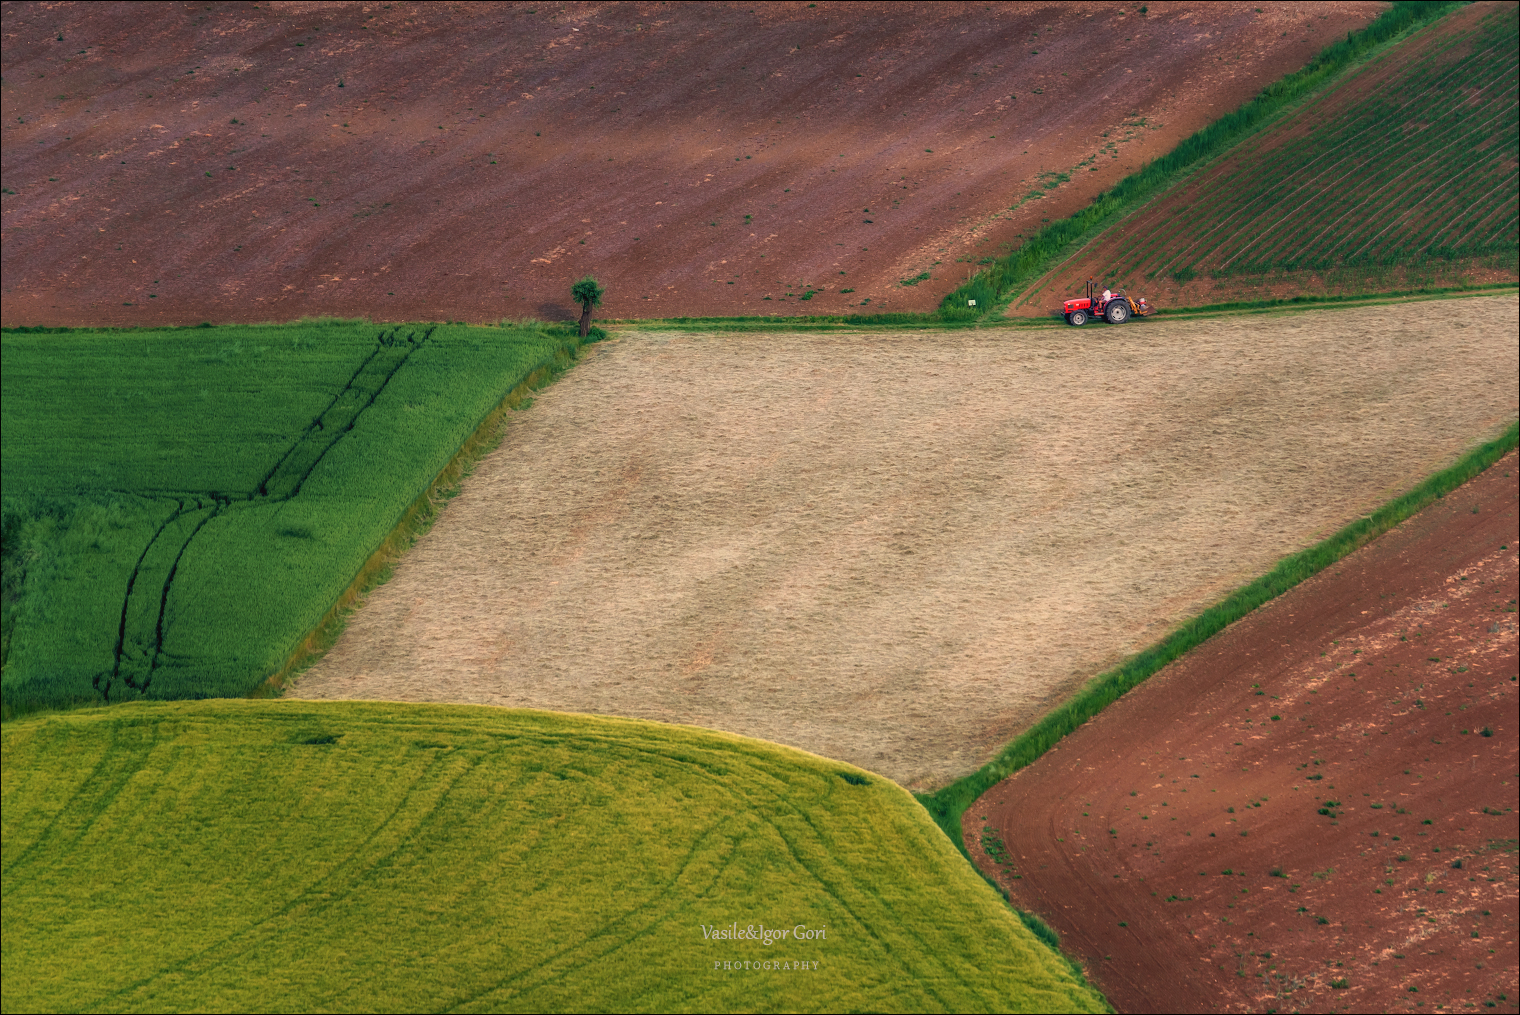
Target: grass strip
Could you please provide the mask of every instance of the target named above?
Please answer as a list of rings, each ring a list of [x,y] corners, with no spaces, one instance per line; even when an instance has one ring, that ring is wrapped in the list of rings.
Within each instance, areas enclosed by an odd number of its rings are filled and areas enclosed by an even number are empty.
[[[604,324],[621,329],[671,331],[699,333],[784,332],[854,333],[880,331],[1004,330],[1070,328],[1059,313],[1044,316],[995,318],[947,324],[928,317],[921,322],[897,324],[886,323],[852,324],[842,319],[798,318],[708,318],[607,320]],[[1178,320],[1255,311],[1261,312],[1360,307],[1419,301],[1423,298],[1443,298],[1500,295],[1517,290],[1514,282],[1498,282],[1365,293],[1269,299],[1158,309],[1153,318]]]
[[[1513,282],[1467,284],[1447,287],[1426,287],[1404,290],[1394,290],[1377,293],[1349,294],[1303,295],[1287,298],[1227,302],[1195,306],[1160,309],[1155,316],[1159,317],[1186,314],[1338,303],[1369,303],[1409,296],[1442,295],[1458,293],[1475,294],[1490,290],[1512,290],[1516,288]]]
[[[951,321],[976,319],[997,308],[1044,274],[1058,260],[1169,185],[1197,165],[1228,150],[1270,122],[1288,106],[1325,85],[1343,71],[1401,35],[1434,20],[1461,5],[1445,0],[1399,0],[1368,26],[1325,48],[1306,66],[1265,87],[1259,95],[1181,142],[1175,149],[1127,177],[1072,216],[1049,223],[1015,251],[999,259],[946,296],[940,304],[940,319]]]
[[[739,316],[683,317],[660,319],[604,319],[603,325],[665,330],[711,330],[715,325],[731,331],[796,330],[831,330],[867,328],[907,329],[943,328],[947,325],[935,314],[895,313],[873,315]],[[950,325],[974,327],[978,322],[969,321]]]
[[[348,619],[370,593],[391,578],[396,563],[433,525],[448,502],[458,495],[462,481],[472,473],[476,463],[499,445],[504,436],[504,417],[531,402],[531,393],[549,385],[576,362],[582,345],[604,339],[607,333],[594,325],[584,341],[575,334],[531,372],[489,413],[430,484],[407,509],[398,522],[362,566],[356,576],[314,628],[298,644],[281,667],[247,697],[254,698],[278,697],[294,678],[321,658],[339,640]]]
[[[961,830],[962,813],[981,795],[998,782],[1041,757],[1046,751],[1131,689],[1234,622],[1346,556],[1481,473],[1520,443],[1520,423],[1512,423],[1502,435],[1469,451],[1454,464],[1319,543],[1284,559],[1269,573],[1248,584],[1172,632],[1160,642],[1088,682],[1070,700],[1045,715],[982,768],[932,794],[916,795],[936,822],[969,861]]]

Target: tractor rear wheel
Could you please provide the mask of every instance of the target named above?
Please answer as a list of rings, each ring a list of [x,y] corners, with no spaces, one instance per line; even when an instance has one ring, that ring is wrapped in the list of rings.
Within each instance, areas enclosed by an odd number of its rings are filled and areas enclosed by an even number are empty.
[[[1130,317],[1130,309],[1126,301],[1121,298],[1116,298],[1108,304],[1105,315],[1109,323],[1116,324],[1124,323]]]
[[[1068,320],[1071,325],[1079,327],[1084,325],[1088,319],[1086,311],[1081,310],[1075,310],[1068,316]]]

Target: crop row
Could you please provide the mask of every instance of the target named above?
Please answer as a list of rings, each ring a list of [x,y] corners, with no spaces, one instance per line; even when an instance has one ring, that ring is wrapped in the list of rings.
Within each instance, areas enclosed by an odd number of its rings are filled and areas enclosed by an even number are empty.
[[[1218,276],[1346,265],[1386,265],[1467,258],[1517,249],[1515,198],[1519,190],[1516,74],[1520,19],[1514,7],[1456,15],[1392,49],[1268,131],[1249,140],[1163,198],[1091,242],[1024,298],[1027,303],[1047,287],[1068,292],[1090,274],[1126,284],[1167,275],[1181,281],[1205,272]]]
[[[1445,81],[1427,83],[1412,99],[1398,104],[1385,101],[1390,92],[1407,90],[1410,82],[1396,78],[1384,83],[1384,87],[1291,147],[1274,150],[1241,173],[1239,192],[1249,196],[1249,205],[1267,205],[1326,189],[1337,192],[1353,192],[1366,182],[1361,173],[1370,158],[1383,164],[1391,152],[1396,158],[1407,150],[1410,127],[1417,125],[1424,141],[1430,139],[1425,127],[1451,106],[1452,90],[1462,85],[1474,66],[1482,66],[1486,53],[1472,55],[1463,65],[1448,69]],[[1253,231],[1253,223],[1247,221],[1238,225],[1239,230]]]
[[[1429,82],[1405,103],[1388,102],[1388,94],[1408,94],[1412,82],[1396,78],[1334,124],[1304,139],[1290,151],[1269,150],[1218,188],[1217,200],[1202,202],[1208,213],[1189,219],[1194,228],[1178,234],[1178,242],[1170,243],[1133,267],[1152,276],[1181,268],[1216,266],[1224,270],[1248,254],[1252,261],[1291,264],[1303,258],[1338,260],[1355,254],[1411,206],[1446,192],[1477,198],[1471,173],[1485,162],[1503,169],[1515,150],[1515,59],[1492,60],[1494,49],[1487,46],[1447,70],[1443,80]],[[1407,231],[1401,226],[1394,236],[1401,239]]]
[[[1461,181],[1456,196],[1469,195],[1475,172],[1487,164],[1504,168],[1506,147],[1513,149],[1514,93],[1512,89],[1468,117],[1449,110],[1437,123],[1424,128],[1393,157],[1366,156],[1335,167],[1341,175],[1327,183],[1322,175],[1304,188],[1311,192],[1291,207],[1258,216],[1198,258],[1215,261],[1224,268],[1253,253],[1257,260],[1296,260],[1302,256],[1353,257],[1387,229],[1383,223],[1407,218],[1405,212],[1453,190],[1452,184]],[[1480,147],[1509,125],[1509,146]]]
[[[1118,257],[1130,261],[1129,271],[1138,271],[1151,255],[1172,251],[1189,236],[1196,237],[1200,228],[1229,220],[1264,204],[1275,203],[1272,195],[1259,195],[1259,177],[1268,172],[1277,180],[1286,180],[1324,150],[1357,135],[1366,125],[1346,113],[1362,89],[1377,91],[1390,80],[1409,73],[1421,61],[1405,46],[1385,55],[1379,67],[1364,73],[1288,121],[1267,137],[1247,142],[1232,156],[1203,171],[1184,191],[1185,199],[1164,202],[1148,213],[1143,213],[1125,230],[1130,239],[1119,246]]]

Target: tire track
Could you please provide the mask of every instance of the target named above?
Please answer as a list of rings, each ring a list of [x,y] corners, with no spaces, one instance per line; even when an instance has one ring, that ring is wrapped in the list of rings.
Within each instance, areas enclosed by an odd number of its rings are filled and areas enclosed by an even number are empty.
[[[178,570],[193,540],[210,521],[241,503],[282,502],[294,499],[313,472],[374,403],[410,358],[434,334],[435,327],[420,329],[389,328],[377,334],[376,345],[322,412],[307,427],[250,493],[229,496],[215,492],[175,494],[176,508],[150,537],[129,577],[123,600],[111,672],[96,674],[92,684],[108,704],[114,692],[119,699],[147,695],[164,653],[169,599]]]

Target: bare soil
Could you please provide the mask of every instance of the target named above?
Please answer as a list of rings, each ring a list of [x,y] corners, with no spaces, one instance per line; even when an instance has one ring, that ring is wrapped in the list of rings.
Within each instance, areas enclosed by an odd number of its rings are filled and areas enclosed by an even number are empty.
[[[201,7],[166,4],[5,4],[0,99],[4,325],[121,325],[293,319],[305,315],[369,316],[377,320],[567,318],[569,282],[590,271],[609,286],[603,315],[634,317],[932,309],[975,262],[1077,207],[1382,11],[1382,2],[1162,2],[1146,6],[949,3],[737,4],[274,3]],[[1124,120],[1146,127],[1081,170]]]
[[[1520,969],[1517,834],[1517,536],[1520,465],[1512,452],[1476,480],[1221,633],[1111,706],[1039,761],[994,787],[967,811],[963,828],[977,863],[1011,891],[1013,902],[1048,919],[1120,1012],[1515,1010]],[[1006,844],[1006,863],[988,857],[989,828]]]
[[[1298,550],[1370,510],[1505,426],[1520,408],[1520,303],[1512,298],[1470,298],[1456,321],[1449,301],[1406,304],[1395,322],[1349,310],[1114,326],[875,334],[631,334],[603,343],[513,422],[449,508],[292,692],[299,696],[483,703],[633,716],[712,727],[792,745],[872,769],[918,790],[967,774],[1077,684]]]

